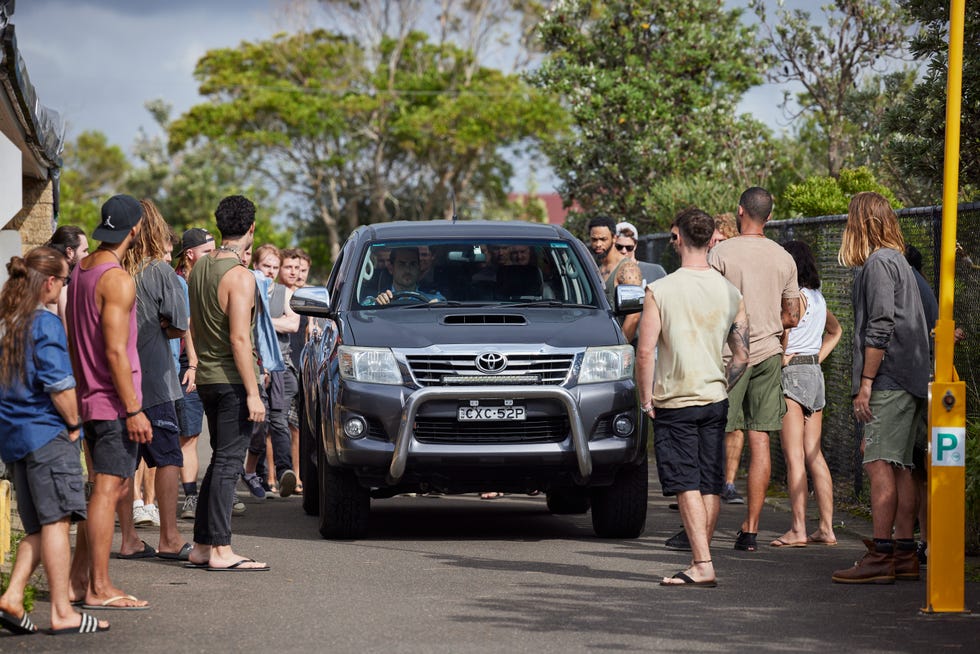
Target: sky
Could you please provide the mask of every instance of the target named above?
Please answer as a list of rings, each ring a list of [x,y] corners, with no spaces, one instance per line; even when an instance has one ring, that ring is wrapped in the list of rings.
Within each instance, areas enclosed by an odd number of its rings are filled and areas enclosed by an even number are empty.
[[[192,72],[197,61],[208,49],[237,46],[241,41],[264,39],[288,26],[281,14],[291,0],[20,0],[10,21],[15,27],[18,46],[41,103],[59,112],[66,123],[66,140],[72,140],[84,130],[99,130],[129,154],[141,128],[151,135],[160,133],[143,104],[161,97],[172,105],[174,118],[201,100]],[[780,109],[781,90],[769,84],[751,90],[743,99],[739,111],[752,114],[777,131],[787,126]],[[538,179],[540,191],[547,192],[552,180]],[[743,4],[738,0],[726,0],[729,6]]]

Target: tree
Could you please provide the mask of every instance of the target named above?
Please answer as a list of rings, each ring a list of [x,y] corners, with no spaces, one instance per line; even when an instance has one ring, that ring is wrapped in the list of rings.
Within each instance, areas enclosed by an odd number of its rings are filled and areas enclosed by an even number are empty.
[[[822,176],[813,176],[801,183],[789,185],[783,197],[788,209],[789,217],[809,217],[846,214],[852,196],[858,192],[871,191],[879,193],[887,199],[893,208],[898,209],[902,206],[890,189],[879,183],[869,168],[863,166],[855,169],[842,168],[838,177]]]
[[[903,0],[903,5],[922,27],[910,41],[909,48],[915,59],[925,63],[923,75],[903,101],[894,105],[885,118],[886,126],[897,134],[888,147],[905,176],[923,186],[926,201],[939,202],[942,194],[946,123],[946,91],[948,64],[948,47],[949,3],[920,0]],[[966,3],[965,13],[963,65],[962,76],[963,86],[960,131],[960,195],[963,200],[974,198],[980,186],[980,157],[976,156],[980,145],[980,108],[973,99],[980,95],[980,51],[968,45],[980,41],[980,3]]]
[[[554,4],[537,30],[546,59],[529,77],[534,84],[563,98],[575,126],[572,134],[544,147],[561,182],[560,190],[568,207],[577,202],[585,216],[604,213],[634,221],[643,232],[667,227],[675,206],[663,206],[663,194],[651,192],[659,184],[676,185],[677,180],[717,176],[728,181],[734,197],[749,183],[761,183],[766,175],[760,169],[769,158],[768,130],[756,121],[734,113],[742,93],[761,80],[753,30],[740,23],[740,10],[725,10],[717,0],[692,0],[681,3],[672,0],[612,1],[571,0]],[[688,205],[699,200],[697,187],[691,197],[677,201]]]
[[[84,131],[75,140],[66,144],[62,157],[60,189],[60,210],[58,218],[60,223],[78,225],[90,235],[100,221],[100,207],[104,201],[124,187],[123,182],[132,168],[124,152],[118,146],[110,145],[106,134],[96,131]]]
[[[375,67],[366,65],[366,50],[346,36],[321,29],[209,52],[200,61],[195,72],[208,103],[198,104],[171,125],[169,133],[172,153],[201,137],[242,154],[265,183],[285,197],[295,199],[289,210],[297,216],[311,212],[319,218],[334,257],[344,236],[360,224],[393,219],[415,219],[441,216],[451,188],[464,206],[502,202],[511,167],[502,155],[504,148],[550,134],[561,117],[558,105],[514,76],[483,67],[471,68],[472,55],[451,45],[432,45],[422,33],[410,32],[401,40],[382,39]]]
[[[826,26],[812,22],[810,11],[783,8],[781,2],[772,20],[768,17],[766,0],[750,0],[749,5],[759,18],[761,30],[768,45],[769,79],[777,83],[799,83],[805,89],[795,96],[799,108],[793,116],[807,115],[812,117],[826,139],[827,173],[835,178],[853,150],[848,134],[850,124],[845,109],[849,95],[865,74],[878,71],[887,59],[895,57],[902,52],[909,24],[908,14],[891,0],[836,0],[822,7],[826,17]],[[790,92],[785,90],[784,108],[788,108]]]

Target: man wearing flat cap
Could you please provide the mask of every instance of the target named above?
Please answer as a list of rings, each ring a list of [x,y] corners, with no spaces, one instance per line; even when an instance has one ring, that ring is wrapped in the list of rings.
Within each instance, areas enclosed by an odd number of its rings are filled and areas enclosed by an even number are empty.
[[[122,258],[140,232],[143,213],[141,204],[129,195],[115,195],[102,205],[101,220],[92,237],[100,246],[77,264],[71,274],[66,310],[70,354],[78,386],[78,395],[86,442],[90,455],[90,475],[94,478],[85,529],[80,529],[71,574],[71,597],[90,609],[148,609],[148,603],[122,591],[111,582],[108,569],[116,506],[125,495],[137,465],[138,445],[152,440],[152,427],[142,408],[140,360],[137,351],[136,290],[135,281],[121,265]]]

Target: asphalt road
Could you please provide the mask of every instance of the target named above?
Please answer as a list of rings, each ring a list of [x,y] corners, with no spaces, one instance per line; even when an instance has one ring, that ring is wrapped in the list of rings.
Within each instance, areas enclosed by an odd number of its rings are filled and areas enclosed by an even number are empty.
[[[764,545],[788,524],[788,515],[777,507],[766,506],[758,553],[737,553],[731,548],[743,507],[724,506],[712,554],[719,577],[718,589],[662,588],[659,579],[684,568],[690,554],[665,550],[662,541],[676,531],[680,519],[652,485],[647,532],[637,540],[600,540],[592,537],[589,516],[550,516],[543,498],[513,495],[490,501],[475,497],[401,497],[373,502],[371,535],[363,541],[331,542],[319,538],[315,519],[303,514],[299,498],[256,500],[246,497],[247,513],[233,520],[235,550],[270,563],[271,572],[221,573],[185,569],[179,564],[155,560],[111,561],[112,578],[124,589],[152,602],[152,610],[141,612],[98,612],[113,622],[109,633],[65,638],[0,635],[0,651],[223,652],[650,652],[792,651],[797,652],[919,652],[953,648],[973,652],[980,629],[980,617],[919,614],[925,598],[924,581],[872,587],[833,585],[829,574],[860,557],[863,547],[855,533],[842,528],[839,546],[775,550]],[[980,616],[980,584],[967,583],[967,607]],[[39,624],[47,624],[47,603],[39,602],[34,615]],[[149,544],[156,545],[155,532],[142,529]],[[191,523],[182,521],[182,530],[190,537]]]

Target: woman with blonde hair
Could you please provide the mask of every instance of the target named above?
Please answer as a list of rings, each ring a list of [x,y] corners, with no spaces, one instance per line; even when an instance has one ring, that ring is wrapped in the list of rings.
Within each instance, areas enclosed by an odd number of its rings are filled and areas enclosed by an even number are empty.
[[[852,293],[854,316],[852,387],[854,418],[865,425],[862,442],[863,464],[870,481],[873,541],[865,541],[868,551],[853,567],[833,572],[832,580],[839,583],[884,583],[919,579],[919,566],[913,534],[915,515],[915,487],[911,472],[913,449],[917,439],[925,440],[926,399],[930,372],[929,337],[917,284],[904,254],[905,244],[895,212],[882,195],[863,191],[852,198],[838,256],[841,265],[857,268]]]
[[[80,454],[80,416],[64,327],[58,317],[43,306],[57,300],[69,277],[67,258],[53,248],[41,246],[32,250],[23,258],[14,256],[7,267],[10,276],[0,292],[0,458],[13,466],[19,513],[27,536],[21,540],[7,590],[0,598],[0,625],[16,634],[32,634],[38,630],[24,608],[24,591],[39,562],[43,562],[49,584],[51,604],[51,634],[88,633],[108,630],[109,624],[73,610],[69,599],[70,523],[87,519]]]

